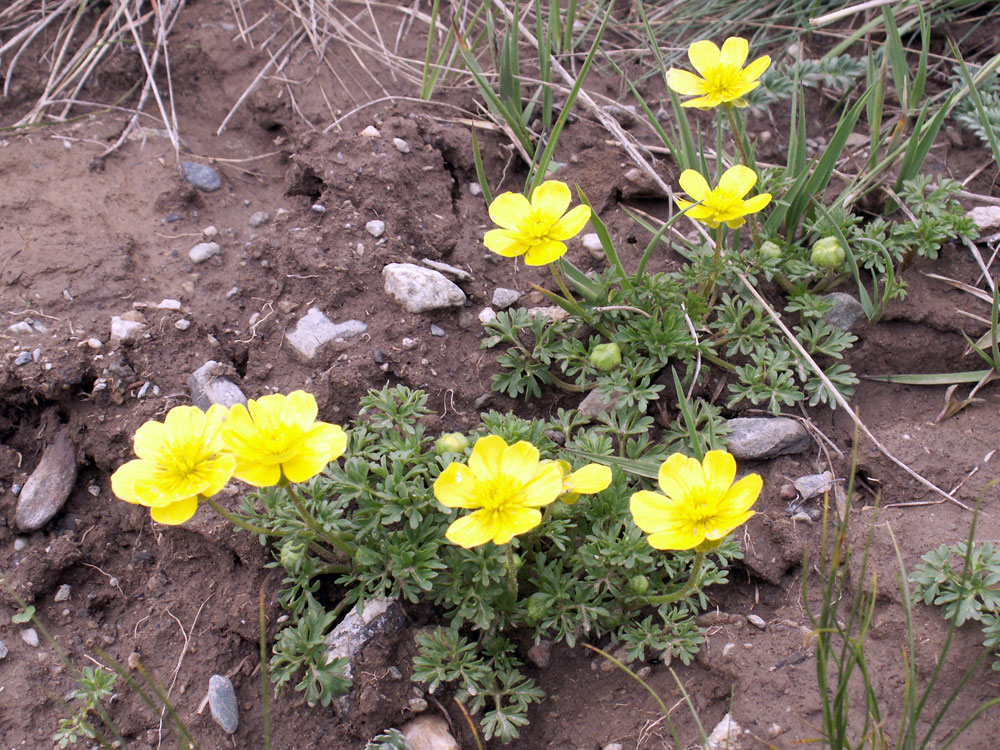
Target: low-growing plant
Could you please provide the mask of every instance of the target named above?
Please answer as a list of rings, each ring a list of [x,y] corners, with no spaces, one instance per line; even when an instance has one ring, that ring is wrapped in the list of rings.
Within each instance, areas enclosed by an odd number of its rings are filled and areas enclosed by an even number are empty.
[[[76,744],[80,739],[97,740],[99,735],[92,722],[100,719],[97,709],[102,702],[107,701],[112,697],[118,676],[113,672],[100,667],[85,666],[78,677],[78,688],[72,692],[72,699],[80,701],[82,705],[71,717],[61,719],[53,740],[60,749]]]

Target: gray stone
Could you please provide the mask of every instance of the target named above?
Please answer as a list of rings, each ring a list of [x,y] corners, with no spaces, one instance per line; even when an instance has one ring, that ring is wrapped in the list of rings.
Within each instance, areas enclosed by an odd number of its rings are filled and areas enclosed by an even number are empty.
[[[17,355],[14,361],[15,366],[22,366],[33,361],[32,352],[24,351]]]
[[[257,228],[266,223],[271,219],[270,214],[264,211],[257,211],[252,214],[248,222],[251,227]]]
[[[208,696],[210,709],[212,717],[226,733],[233,734],[238,730],[239,722],[238,703],[234,687],[230,679],[221,675],[212,675],[209,681]]]
[[[409,144],[405,140],[398,138],[393,138],[393,144],[397,150],[401,153],[405,154],[410,153],[410,148]]]
[[[199,264],[218,254],[221,248],[219,244],[215,242],[205,242],[195,245],[189,252],[189,257],[192,263]]]
[[[33,628],[27,628],[21,632],[21,638],[27,645],[33,648],[37,648],[40,643],[37,631]]]
[[[708,736],[704,750],[742,750],[743,746],[742,737],[742,727],[727,713]]]
[[[359,135],[365,138],[372,138],[372,139],[381,137],[381,133],[374,125],[369,125],[361,131],[360,131]]]
[[[809,449],[812,443],[809,433],[798,421],[785,417],[756,417],[754,418],[736,418],[727,421],[733,432],[729,437],[728,450],[737,460],[772,458],[779,455],[800,453]]]
[[[444,337],[447,335],[445,330],[438,326],[432,324],[430,327],[430,332],[432,336],[437,337]]]
[[[497,312],[490,307],[485,307],[478,315],[478,320],[483,324],[491,322],[497,318]]]
[[[53,602],[64,602],[69,600],[71,595],[71,586],[68,584],[61,584],[57,590],[53,598]]]
[[[20,321],[9,326],[8,327],[8,331],[15,334],[28,333],[33,333],[34,331],[30,323],[24,321]]]
[[[103,347],[103,343],[100,339],[95,337],[87,338],[87,346],[95,351]]]
[[[56,435],[52,442],[45,450],[38,464],[19,494],[15,514],[15,522],[19,530],[26,532],[37,530],[46,524],[64,505],[74,485],[77,475],[76,448],[65,430],[61,430]]]
[[[294,329],[287,333],[286,337],[296,354],[304,361],[312,360],[323,346],[332,341],[345,341],[356,337],[366,332],[369,327],[364,322],[352,319],[339,323],[332,322],[319,308],[314,306],[297,323]]]
[[[516,290],[499,287],[494,290],[492,298],[492,305],[502,310],[507,309],[516,304],[521,294]]]
[[[460,746],[450,732],[448,724],[440,715],[422,714],[407,722],[401,727],[401,731],[405,738],[408,750],[460,750]]]
[[[182,304],[180,300],[165,298],[157,305],[157,309],[178,311],[182,309]]]
[[[467,281],[472,279],[472,275],[468,271],[446,263],[425,258],[421,262],[427,266],[459,281]]]
[[[27,548],[28,542],[25,537],[16,537],[14,543],[14,551],[21,551]],[[18,493],[14,493],[16,497]]]
[[[9,654],[9,650],[5,643],[0,639],[0,660],[4,659]]]
[[[800,499],[804,501],[823,494],[827,492],[833,487],[834,481],[834,476],[829,470],[819,474],[806,475],[794,480],[793,485]]]
[[[832,309],[823,316],[824,321],[842,330],[847,331],[858,321],[867,319],[863,306],[858,300],[848,294],[840,292],[835,292],[824,296],[824,300],[834,303]]]
[[[368,233],[374,237],[377,238],[381,237],[385,231],[386,225],[384,221],[375,219],[377,220],[372,220],[366,223],[365,228]]]
[[[111,343],[114,345],[119,343],[127,345],[134,344],[139,339],[146,327],[145,321],[139,313],[133,311],[126,313],[121,316],[113,316],[111,320]]]
[[[40,361],[42,352],[41,348],[35,348],[31,353],[31,357],[34,362]]]
[[[763,631],[766,627],[766,621],[758,615],[754,614],[748,614],[747,617],[747,621],[756,628]]]
[[[360,614],[353,607],[338,625],[326,636],[327,654],[327,663],[339,658],[347,658],[349,662],[345,670],[348,677],[353,676],[353,661],[364,648],[377,639],[386,652],[401,636],[406,626],[405,616],[399,604],[395,600],[379,599],[371,599],[366,601]]]
[[[624,750],[624,746],[620,743],[614,742],[615,743],[610,743],[604,746],[601,750]]]
[[[551,322],[559,322],[565,320],[569,317],[569,313],[564,308],[554,306],[536,307],[525,310],[529,316],[540,316],[545,318]]]
[[[553,646],[553,642],[548,640],[543,639],[531,647],[527,652],[527,659],[541,669],[547,668],[551,662]]]
[[[247,404],[247,398],[237,384],[224,375],[227,370],[225,366],[213,360],[209,360],[194,372],[188,379],[187,384],[191,392],[194,405],[203,410],[207,410],[214,403],[228,408],[236,404]]]
[[[182,331],[188,330],[191,326],[191,321],[185,318],[181,318],[174,323],[175,329]]]
[[[184,178],[193,185],[205,192],[212,192],[221,188],[222,184],[221,179],[218,174],[212,167],[192,162],[181,162],[181,166]]]
[[[581,402],[577,408],[582,415],[590,419],[594,419],[603,414],[611,413],[615,408],[620,398],[620,394],[616,393],[609,395],[602,394],[596,390],[592,390]]]
[[[311,205],[311,212],[318,214],[324,214],[327,210],[326,206],[320,203],[316,203]]]
[[[604,250],[599,237],[596,233],[589,233],[582,236],[581,240],[584,247],[595,259],[600,259],[606,257]]]
[[[418,313],[441,308],[463,306],[467,298],[460,288],[438,271],[407,263],[393,263],[385,266],[382,271],[385,291],[411,313]]]
[[[482,186],[477,182],[469,182],[468,185],[468,190],[471,195],[477,197],[482,195]]]

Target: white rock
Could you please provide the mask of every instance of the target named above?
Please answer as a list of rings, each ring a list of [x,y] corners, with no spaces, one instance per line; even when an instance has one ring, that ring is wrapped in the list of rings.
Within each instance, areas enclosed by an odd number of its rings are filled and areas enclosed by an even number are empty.
[[[367,232],[374,237],[377,238],[381,237],[385,231],[386,225],[384,221],[375,219],[377,220],[372,220],[366,223],[365,227]]]
[[[369,125],[359,133],[360,136],[366,138],[380,138],[381,134],[379,130],[372,125]]]
[[[185,318],[183,318],[178,320],[174,323],[174,327],[178,330],[183,331],[189,329],[191,325],[191,321]]]
[[[33,333],[34,330],[30,324],[25,321],[20,321],[13,324],[8,327],[8,331],[15,334],[26,333]]]
[[[254,228],[259,227],[270,220],[270,214],[263,211],[257,211],[250,216],[249,225]]]
[[[481,185],[477,182],[469,182],[468,187],[469,193],[473,196],[478,196],[482,194],[482,189]]]
[[[53,602],[64,602],[69,600],[71,595],[71,586],[68,584],[61,584],[57,590],[53,598]]]
[[[134,344],[144,331],[146,326],[144,321],[136,318],[134,313],[126,313],[126,316],[113,316],[111,320],[111,341],[112,345],[118,343],[127,344]]]
[[[529,316],[540,316],[545,318],[552,322],[558,322],[567,319],[569,315],[567,311],[560,307],[556,306],[549,306],[545,307],[538,307],[530,308],[526,311]]]
[[[742,729],[738,723],[727,713],[723,718],[716,726],[708,737],[707,742],[704,746],[705,750],[741,750],[742,746],[741,737]]]
[[[323,346],[332,341],[346,341],[366,332],[368,327],[364,322],[352,319],[341,323],[334,323],[317,307],[311,307],[291,331],[286,334],[286,338],[299,358],[305,361],[313,359]]]
[[[181,310],[182,304],[179,300],[173,299],[163,299],[157,306],[158,309],[167,310],[172,310],[176,311]]]
[[[27,628],[21,632],[22,640],[29,646],[36,649],[40,643],[37,631],[33,628]]]
[[[209,225],[202,230],[203,237],[210,239],[218,235],[218,229],[213,225]]]
[[[421,714],[408,722],[401,727],[401,731],[406,740],[408,750],[460,750],[460,746],[450,733],[448,723],[438,715]]]
[[[973,220],[978,228],[982,230],[1000,227],[1000,206],[980,206],[972,209],[968,212],[967,216]]]
[[[316,203],[311,206],[311,212],[318,214],[324,214],[327,210],[326,206],[320,203]]]
[[[228,408],[236,404],[247,404],[247,398],[237,384],[225,376],[226,368],[215,360],[209,360],[194,372],[188,379],[187,384],[191,392],[194,405],[203,410],[207,410],[214,403]]]
[[[491,307],[487,307],[480,311],[477,317],[484,324],[492,321],[497,318],[497,313]]]
[[[325,638],[327,649],[327,664],[338,658],[346,658],[350,661],[345,671],[348,677],[353,676],[353,660],[368,644],[377,639],[382,640],[387,643],[398,639],[407,624],[402,609],[395,600],[379,599],[370,599],[365,602],[360,616],[353,607],[343,619]]]
[[[736,418],[727,421],[732,430],[727,449],[738,460],[755,460],[787,454],[801,453],[811,447],[812,441],[808,431],[796,420],[785,417],[756,417],[752,418]]]
[[[492,298],[492,305],[502,310],[509,308],[517,302],[520,297],[520,293],[516,290],[499,287],[494,292]]]
[[[466,300],[466,296],[460,288],[438,271],[411,264],[399,263],[385,265],[382,271],[385,291],[405,308],[408,312],[417,313],[440,308],[462,306]]]
[[[102,348],[103,343],[100,339],[95,337],[87,338],[87,346],[92,349],[96,350]]]
[[[589,233],[582,236],[581,239],[583,245],[585,249],[593,253],[597,253],[604,254],[603,248],[599,236],[595,233]]]
[[[410,148],[409,144],[405,140],[398,138],[393,138],[393,144],[397,150],[401,153],[405,154],[410,153]]]
[[[869,145],[871,142],[870,136],[863,133],[853,132],[848,135],[845,143],[846,147],[854,149]]]
[[[197,264],[204,262],[217,254],[221,249],[218,243],[214,242],[206,242],[195,245],[189,252],[189,257],[192,263]]]
[[[748,614],[747,617],[747,621],[756,628],[763,631],[766,627],[766,621],[758,615],[754,614]]]

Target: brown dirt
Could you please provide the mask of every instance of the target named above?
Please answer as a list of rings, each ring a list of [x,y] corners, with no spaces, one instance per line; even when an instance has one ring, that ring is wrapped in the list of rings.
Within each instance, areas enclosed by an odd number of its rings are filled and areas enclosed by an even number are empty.
[[[271,627],[280,613],[264,550],[205,510],[182,528],[153,527],[146,512],[112,499],[108,476],[128,456],[135,427],[190,399],[185,381],[208,358],[224,363],[248,396],[305,387],[317,396],[324,420],[346,422],[367,390],[390,382],[425,389],[437,414],[433,429],[466,429],[476,422],[477,409],[540,409],[488,393],[494,357],[480,349],[478,314],[498,285],[523,290],[546,281],[543,272],[495,259],[480,244],[488,220],[482,201],[466,188],[474,179],[470,133],[450,109],[398,100],[365,108],[328,133],[309,131],[293,108],[317,124],[387,91],[412,96],[412,86],[380,72],[371,78],[345,50],[340,71],[356,90],[295,88],[267,79],[220,137],[214,131],[266,58],[232,39],[230,3],[210,0],[185,9],[172,41],[173,82],[187,160],[214,161],[224,188],[202,194],[179,178],[169,142],[148,129],[100,165],[93,160],[120,131],[124,118],[111,114],[7,137],[0,144],[0,564],[20,595],[32,600],[60,646],[79,664],[99,646],[124,663],[133,651],[168,684],[180,714],[205,747],[260,747],[257,600],[264,585]],[[802,593],[804,551],[818,549],[819,527],[788,518],[777,490],[786,479],[827,468],[817,452],[748,467],[764,474],[766,490],[746,533],[747,561],[733,570],[734,585],[711,591],[712,603],[724,612],[761,615],[768,624],[764,631],[721,617],[696,663],[676,670],[709,729],[729,710],[754,738],[747,746],[789,748],[813,736],[819,721],[813,645],[798,627],[807,624]],[[600,670],[589,652],[557,646],[552,666],[533,675],[549,693],[516,748],[566,750],[623,742],[627,748],[667,748],[667,734],[654,701],[625,676]],[[892,453],[939,486],[954,488],[1000,443],[997,388],[983,389],[980,403],[937,425],[944,391],[862,381],[854,402],[863,419]],[[984,313],[983,305],[923,277],[928,269],[974,283],[979,275],[965,248],[948,247],[937,263],[918,263],[906,273],[911,295],[861,336],[850,358],[858,374],[934,371],[977,365],[962,358],[962,332],[981,333],[957,308]],[[873,552],[880,597],[867,657],[891,727],[900,715],[902,625],[890,527],[910,568],[928,548],[965,537],[971,515],[953,504],[884,509],[878,516]],[[377,695],[369,712],[344,722],[329,709],[305,707],[289,689],[273,704],[274,748],[353,748],[406,717],[409,636],[394,653],[372,655],[358,689]],[[0,664],[0,731],[5,747],[48,747],[72,681],[49,643],[34,651],[22,642],[9,600],[0,606],[0,634],[11,652]],[[582,185],[624,249],[646,240],[620,209],[626,159],[583,116],[566,131],[559,159],[569,162],[559,178]],[[23,483],[59,426],[67,426],[78,448],[81,472],[65,509],[16,552],[12,484]],[[406,314],[383,293],[380,270],[386,263],[426,258],[445,261],[469,270],[467,310]],[[845,456],[832,458],[839,477],[847,476],[855,446],[860,472],[888,504],[937,499],[861,439],[844,413],[816,410],[808,416]],[[314,304],[335,320],[361,318],[369,333],[343,350],[328,349],[306,365],[292,357],[283,332]],[[230,744],[199,705],[212,672],[232,675],[242,708],[240,729]],[[134,748],[159,747],[159,723],[130,691],[121,691],[112,713]],[[958,495],[971,503],[985,490],[979,538],[998,539],[995,459],[967,481]],[[917,607],[918,662],[926,675],[947,631],[938,611]],[[649,678],[689,740],[695,731],[669,670],[656,663]],[[928,166],[962,177],[987,158],[983,149],[936,148]],[[145,317],[147,335],[131,348],[109,345],[110,318],[135,309]],[[979,652],[980,634],[963,627],[943,684],[948,691]],[[500,139],[484,138],[488,173],[518,179],[516,161]],[[210,224],[218,228],[221,254],[195,267],[186,254]],[[966,708],[998,694],[1000,678],[986,668],[959,703]],[[961,742],[966,749],[994,747],[993,731],[984,721]],[[861,537],[872,518],[869,494],[856,497],[855,535]],[[7,326],[28,318],[45,324],[46,333],[10,334]],[[386,237],[376,241],[363,228],[374,217],[387,222]],[[0,123],[13,122],[31,87],[12,100]],[[39,348],[40,360],[15,367],[16,354]],[[247,221],[259,209],[276,217],[255,230]],[[182,301],[181,312],[155,308],[164,297]],[[474,746],[458,715],[453,717],[464,748]],[[357,136],[370,123],[381,129],[379,141]],[[63,583],[73,586],[69,602],[52,601]],[[575,405],[572,398],[552,396],[544,408]],[[398,683],[384,678],[391,664],[405,673]],[[418,57],[423,43],[412,35],[403,41]],[[246,4],[248,17],[260,17],[263,2]],[[394,136],[411,144],[407,155],[392,146]],[[102,81],[109,101],[121,82]],[[395,35],[397,14],[379,17]],[[404,336],[420,342],[413,350],[399,345]],[[432,323],[446,330],[444,339],[429,334]],[[991,193],[982,177],[969,189]]]

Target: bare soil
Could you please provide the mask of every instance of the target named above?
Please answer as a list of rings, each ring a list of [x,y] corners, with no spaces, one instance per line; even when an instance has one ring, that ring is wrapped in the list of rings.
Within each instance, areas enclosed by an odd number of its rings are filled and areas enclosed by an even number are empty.
[[[478,315],[499,285],[531,294],[529,284],[549,281],[544,272],[490,256],[480,242],[488,221],[483,201],[467,188],[475,179],[468,116],[474,105],[467,91],[444,92],[452,106],[414,103],[412,83],[392,75],[373,57],[342,48],[333,67],[352,86],[339,87],[305,55],[280,78],[265,78],[220,136],[214,131],[268,58],[233,36],[231,3],[205,0],[185,9],[171,39],[172,81],[186,160],[212,164],[224,180],[222,190],[204,194],[180,178],[172,146],[150,125],[106,160],[94,160],[122,129],[126,116],[115,112],[5,136],[0,154],[0,569],[21,595],[34,603],[57,643],[80,666],[101,647],[124,664],[133,652],[169,686],[178,711],[204,748],[261,747],[262,726],[258,657],[258,592],[263,586],[270,630],[277,627],[277,579],[263,567],[269,553],[204,508],[182,528],[153,526],[147,512],[113,499],[108,476],[129,456],[135,428],[190,400],[187,377],[209,359],[220,362],[249,397],[304,387],[316,395],[323,420],[346,423],[367,389],[397,382],[428,391],[434,430],[465,430],[476,423],[478,410],[494,408],[530,415],[576,405],[577,396],[553,394],[532,405],[490,393],[493,353],[481,351]],[[820,526],[790,519],[778,491],[787,479],[832,468],[845,479],[857,454],[860,492],[854,497],[854,537],[869,530],[877,490],[884,505],[939,500],[860,437],[846,414],[819,408],[807,415],[829,446],[747,467],[764,475],[765,491],[745,532],[746,561],[732,570],[733,584],[710,591],[713,606],[736,617],[715,617],[703,652],[692,666],[672,665],[709,730],[728,710],[749,733],[745,747],[791,748],[816,735],[820,721],[814,645],[804,634],[806,604],[815,605],[816,571],[802,556],[819,554]],[[890,452],[925,477],[971,504],[983,496],[978,538],[998,540],[996,461],[983,462],[1000,445],[999,394],[991,385],[960,415],[937,424],[945,390],[861,381],[853,406]],[[588,650],[556,647],[552,665],[533,674],[548,694],[515,747],[527,750],[579,750],[619,742],[628,748],[669,748],[668,734],[652,697],[620,673],[603,671]],[[876,325],[862,327],[850,360],[859,375],[975,368],[961,334],[980,335],[983,328],[957,311],[988,314],[985,305],[923,276],[928,270],[976,284],[980,273],[966,248],[949,245],[937,262],[918,262],[905,273],[911,292]],[[894,537],[909,568],[932,546],[965,538],[972,515],[950,502],[881,509],[871,552],[880,596],[867,658],[890,728],[899,718],[904,658],[915,657],[926,679],[948,630],[937,609],[916,607],[917,654],[905,655]],[[272,703],[275,748],[361,748],[371,736],[406,719],[412,638],[407,634],[392,653],[368,654],[357,689],[374,694],[365,711],[343,720],[331,709],[306,707],[290,689]],[[73,682],[50,642],[33,649],[22,641],[9,596],[0,606],[0,636],[11,651],[0,663],[0,734],[5,748],[48,748]],[[582,185],[630,260],[648,240],[621,209],[632,189],[623,176],[631,164],[595,121],[582,114],[571,122],[560,145],[561,179]],[[14,525],[14,484],[23,484],[58,429],[70,430],[81,469],[68,503],[47,527],[19,538]],[[444,260],[469,272],[467,309],[410,315],[384,294],[380,272],[386,262]],[[313,305],[335,320],[361,319],[368,334],[304,364],[293,356],[284,333]],[[174,739],[133,693],[121,690],[112,714],[133,748],[173,747]],[[230,741],[200,707],[211,673],[231,675],[241,704],[241,727]],[[935,146],[927,168],[961,179],[991,157],[966,135],[967,147]],[[490,180],[516,190],[522,168],[504,139],[487,133],[481,140]],[[980,652],[981,633],[969,625],[959,632],[936,702],[952,688]],[[665,699],[688,742],[696,731],[668,668],[656,662],[648,681]],[[999,694],[1000,678],[986,667],[979,671],[946,726],[953,729],[970,708]],[[110,345],[110,318],[133,310],[145,317],[146,333],[134,346]],[[210,225],[218,229],[219,255],[196,266],[186,256]],[[994,718],[990,714],[958,743],[964,748],[995,748]],[[30,77],[5,104],[0,126],[15,121],[34,91]],[[113,76],[96,81],[90,100],[112,101],[123,83]],[[431,705],[449,713],[463,748],[475,747],[467,727],[450,704]],[[384,35],[395,36],[401,15],[386,8],[375,12]],[[998,197],[989,168],[967,188]],[[11,334],[7,327],[25,319],[43,324],[45,332]],[[404,34],[400,52],[421,58],[423,40]],[[373,218],[386,221],[386,234],[375,240],[364,226]],[[265,16],[269,2],[244,3],[248,18]],[[15,366],[17,354],[38,350],[38,360]],[[573,259],[600,267],[577,243]],[[181,311],[157,309],[164,298],[182,301]],[[657,164],[667,183],[677,179],[672,164]],[[761,156],[779,158],[780,133]],[[73,587],[69,601],[53,601],[61,584]],[[257,210],[272,217],[258,228],[248,224]],[[765,619],[763,631],[746,623],[750,613]],[[358,135],[369,124],[379,128],[380,139]],[[646,199],[644,209],[662,212],[665,202]],[[389,665],[401,669],[403,680],[388,679]],[[407,141],[409,154],[395,148],[393,137]],[[285,85],[313,75],[316,85]],[[337,115],[341,126],[321,131]],[[279,23],[272,12],[262,30]]]

